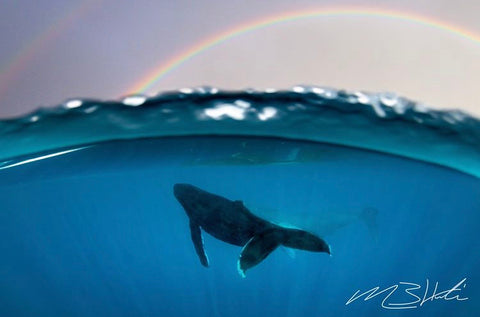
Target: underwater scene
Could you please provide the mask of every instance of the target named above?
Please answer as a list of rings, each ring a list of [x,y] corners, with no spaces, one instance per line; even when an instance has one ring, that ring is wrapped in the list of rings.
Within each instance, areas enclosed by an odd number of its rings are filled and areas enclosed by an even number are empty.
[[[475,316],[480,310],[479,240],[480,218],[480,121],[460,111],[436,111],[393,94],[369,94],[314,87],[300,86],[287,91],[248,91],[228,92],[206,87],[164,93],[155,97],[130,96],[121,101],[71,100],[55,108],[41,109],[22,118],[0,121],[0,315],[5,316]]]

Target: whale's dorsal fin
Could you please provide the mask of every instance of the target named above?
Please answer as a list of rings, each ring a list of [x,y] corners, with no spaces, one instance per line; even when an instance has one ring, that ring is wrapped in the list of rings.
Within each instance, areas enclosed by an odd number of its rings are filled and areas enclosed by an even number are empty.
[[[206,253],[204,249],[203,239],[202,236],[200,226],[195,223],[191,220],[190,221],[191,239],[192,239],[196,252],[199,258],[202,265],[206,267],[210,266],[209,265],[209,261]]]
[[[244,208],[245,207],[243,201],[239,200],[235,200],[234,203],[235,204],[240,207]]]

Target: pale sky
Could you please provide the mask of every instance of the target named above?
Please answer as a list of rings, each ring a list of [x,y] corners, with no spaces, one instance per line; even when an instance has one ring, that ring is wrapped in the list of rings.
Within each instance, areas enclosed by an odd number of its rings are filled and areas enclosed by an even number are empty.
[[[83,97],[88,98],[119,99],[159,66],[204,41],[238,26],[297,11],[319,11],[323,8],[350,7],[393,11],[403,14],[414,14],[472,33],[477,39],[469,39],[458,34],[412,21],[382,17],[345,15],[309,18],[273,25],[231,38],[188,60],[158,81],[147,93],[152,94],[163,90],[205,85],[228,89],[263,88],[288,88],[300,83],[344,89],[376,92],[389,91],[431,106],[446,108],[459,108],[480,117],[480,105],[477,86],[480,81],[480,0],[461,1],[429,0],[339,1],[300,0],[294,1],[253,1],[247,0],[164,1],[138,0],[134,2],[109,0],[67,1],[2,0],[0,4],[0,36],[2,41],[0,57],[0,118],[18,116],[42,106],[53,106],[71,98]]]

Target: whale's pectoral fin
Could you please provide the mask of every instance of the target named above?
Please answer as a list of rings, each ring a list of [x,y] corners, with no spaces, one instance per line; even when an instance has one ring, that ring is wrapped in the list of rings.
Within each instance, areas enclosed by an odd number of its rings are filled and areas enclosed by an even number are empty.
[[[208,258],[205,252],[204,247],[200,226],[195,223],[191,221],[190,222],[191,238],[193,242],[196,252],[199,258],[202,265],[208,268],[209,264]]]
[[[283,240],[283,235],[281,230],[275,229],[268,229],[264,231],[257,234],[249,240],[242,250],[237,265],[238,272],[245,278],[245,271],[253,267],[258,264],[263,260],[281,244]]]

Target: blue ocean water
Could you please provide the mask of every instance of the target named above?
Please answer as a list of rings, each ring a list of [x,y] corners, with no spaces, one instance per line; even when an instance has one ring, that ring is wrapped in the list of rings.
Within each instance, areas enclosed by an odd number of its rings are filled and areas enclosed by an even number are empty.
[[[138,97],[118,103],[85,100],[37,112],[18,119],[0,122],[0,253],[0,312],[2,316],[404,316],[475,316],[480,310],[479,242],[477,238],[480,222],[480,133],[478,120],[459,112],[434,112],[407,100],[389,95],[371,95],[305,87],[287,92],[219,92],[206,89],[163,94],[150,100]],[[201,265],[191,241],[187,215],[172,193],[174,183],[189,183],[231,200],[241,200],[250,211],[279,225],[298,227],[322,237],[331,247],[333,256],[280,247],[242,278],[236,270],[241,248],[202,234],[211,266],[207,269]]]

